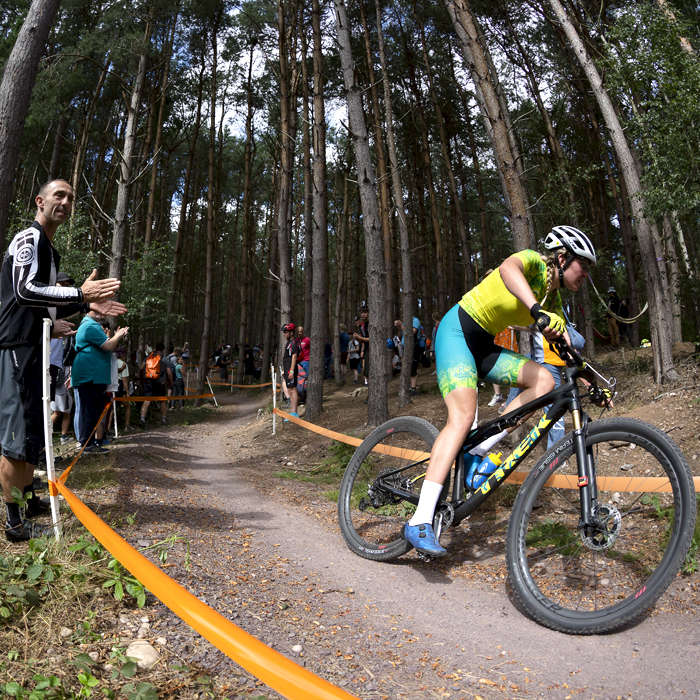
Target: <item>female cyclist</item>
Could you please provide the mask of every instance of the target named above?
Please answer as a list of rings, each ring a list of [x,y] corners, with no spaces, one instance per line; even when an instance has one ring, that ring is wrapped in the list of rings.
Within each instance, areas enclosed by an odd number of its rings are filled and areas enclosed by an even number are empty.
[[[498,269],[470,291],[446,314],[440,324],[436,340],[436,359],[438,382],[448,410],[448,420],[434,444],[416,512],[404,527],[404,538],[419,551],[437,557],[446,555],[446,551],[436,539],[432,526],[434,511],[448,473],[474,421],[477,405],[477,383],[479,379],[506,387],[516,384],[522,391],[506,408],[505,415],[554,389],[554,378],[545,368],[521,355],[494,345],[494,337],[509,325],[530,325],[533,320],[548,341],[556,341],[565,330],[559,287],[577,291],[586,277],[589,265],[596,263],[596,254],[589,238],[575,227],[557,226],[547,235],[544,246],[548,252],[543,256],[532,250],[521,251],[507,258]],[[483,455],[510,431],[505,430],[480,444],[473,452]]]

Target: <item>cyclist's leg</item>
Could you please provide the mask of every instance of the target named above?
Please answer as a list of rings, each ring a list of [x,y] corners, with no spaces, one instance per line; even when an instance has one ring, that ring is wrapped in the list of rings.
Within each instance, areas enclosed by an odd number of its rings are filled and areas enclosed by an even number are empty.
[[[435,540],[432,525],[435,508],[445,481],[456,455],[473,423],[477,404],[477,375],[473,355],[467,346],[458,316],[458,307],[454,306],[445,316],[439,326],[436,342],[436,367],[439,385],[448,409],[448,421],[435,442],[421,492],[418,506],[405,533],[406,539],[421,551],[435,555],[446,553]],[[423,527],[419,534],[418,527]]]
[[[507,405],[503,414],[504,416],[514,411],[523,405],[555,389],[554,377],[543,366],[532,360],[528,360],[523,356],[503,348],[500,356],[492,369],[486,377],[488,381],[498,381],[511,383],[515,367],[519,365],[517,372],[517,385],[522,391]]]
[[[565,420],[563,415],[554,425],[549,432],[548,437],[548,447],[550,447],[565,435]],[[561,384],[561,367],[549,364],[542,364],[551,374],[554,379],[555,388],[558,388]],[[543,409],[545,413],[549,410],[551,404]]]

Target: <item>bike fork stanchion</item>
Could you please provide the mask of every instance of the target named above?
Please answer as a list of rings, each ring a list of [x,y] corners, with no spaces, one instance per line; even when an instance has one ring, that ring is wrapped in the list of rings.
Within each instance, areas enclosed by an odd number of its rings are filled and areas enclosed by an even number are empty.
[[[591,507],[588,462],[585,441],[584,429],[581,418],[581,410],[579,405],[572,410],[572,417],[574,425],[574,432],[575,450],[577,462],[578,482],[580,502],[580,509],[581,525],[590,525],[592,516]]]

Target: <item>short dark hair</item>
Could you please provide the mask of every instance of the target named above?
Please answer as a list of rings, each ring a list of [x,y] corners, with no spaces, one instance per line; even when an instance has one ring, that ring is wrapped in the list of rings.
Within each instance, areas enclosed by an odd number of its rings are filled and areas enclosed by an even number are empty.
[[[64,182],[69,185],[72,190],[72,185],[66,180],[62,178],[54,178],[42,184],[37,195],[38,196],[45,197],[48,187],[55,182]]]
[[[360,312],[369,312],[369,307],[366,305],[364,305],[360,307]]]
[[[165,346],[163,342],[158,342],[155,347],[155,350],[160,352],[161,350],[162,352],[165,348]]]

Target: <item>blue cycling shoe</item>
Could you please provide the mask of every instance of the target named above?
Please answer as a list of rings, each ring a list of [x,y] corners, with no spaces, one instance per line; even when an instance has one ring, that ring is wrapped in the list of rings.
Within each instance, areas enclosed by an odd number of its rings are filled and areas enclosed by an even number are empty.
[[[435,557],[442,557],[447,555],[447,551],[440,545],[436,538],[431,524],[421,524],[413,526],[406,523],[403,529],[403,533],[404,539],[410,543],[418,552]]]

